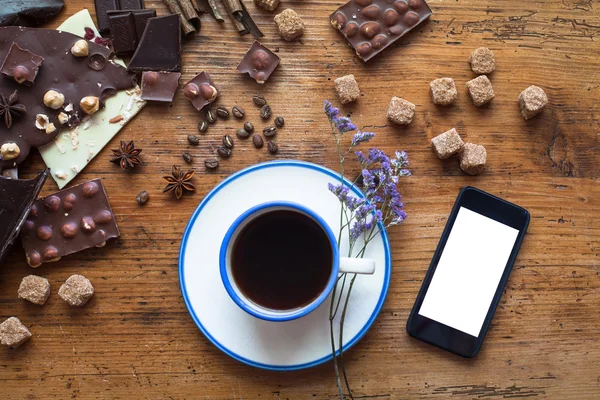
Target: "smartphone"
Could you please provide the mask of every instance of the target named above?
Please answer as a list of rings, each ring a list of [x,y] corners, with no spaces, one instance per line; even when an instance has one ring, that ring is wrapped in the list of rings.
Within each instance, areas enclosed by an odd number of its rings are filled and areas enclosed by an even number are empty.
[[[506,284],[521,245],[530,220],[529,212],[523,208],[473,187],[465,187],[460,191],[447,222],[407,323],[407,332],[415,338],[464,357],[474,357],[479,351]]]

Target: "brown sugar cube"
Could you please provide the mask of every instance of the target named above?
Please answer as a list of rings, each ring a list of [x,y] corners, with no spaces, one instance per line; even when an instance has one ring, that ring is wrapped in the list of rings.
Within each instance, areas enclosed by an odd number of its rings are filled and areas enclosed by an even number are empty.
[[[387,112],[387,118],[392,122],[399,125],[407,125],[411,123],[415,113],[416,108],[414,104],[401,98],[397,97],[393,97],[390,102]]]
[[[473,102],[478,108],[492,100],[495,96],[493,88],[491,83],[486,75],[481,75],[476,78],[472,80],[468,81],[466,85]]]
[[[455,102],[458,94],[454,80],[451,78],[444,77],[446,78],[439,78],[434,80],[430,83],[430,87],[433,101],[434,104],[439,105],[449,105]]]
[[[523,117],[527,120],[531,118],[541,112],[548,102],[547,96],[543,89],[537,86],[532,85],[520,93],[518,99],[521,113]]]
[[[274,18],[278,30],[281,36],[284,40],[291,41],[303,35],[304,31],[304,23],[298,14],[294,10],[290,9],[285,9],[284,11],[276,15]]]
[[[480,47],[472,52],[469,58],[469,62],[471,66],[472,71],[478,74],[490,74],[495,70],[496,66],[495,59],[493,51],[489,49],[484,47]]]
[[[84,305],[87,303],[94,293],[94,288],[88,279],[81,275],[71,275],[59,289],[58,293],[61,298],[70,305],[79,307]]]
[[[431,140],[433,150],[437,157],[442,160],[446,159],[457,153],[461,151],[464,145],[464,143],[455,128],[453,128],[437,136]]]
[[[357,83],[355,79],[354,75],[351,74],[335,79],[334,83],[336,92],[340,100],[341,104],[347,104],[357,100],[360,95],[360,91]]]
[[[460,158],[460,167],[462,171],[470,175],[476,175],[480,173],[484,168],[486,163],[487,155],[485,148],[483,146],[467,142],[463,147]]]
[[[11,317],[6,320],[0,324],[0,344],[5,345],[11,348],[16,348],[20,346],[32,337],[31,332],[24,326],[18,318],[14,317]]]
[[[280,4],[280,0],[254,0],[255,4],[260,8],[267,11],[273,11]]]
[[[50,282],[45,278],[33,275],[30,275],[23,278],[18,290],[18,297],[38,305],[43,305],[47,300],[50,294]]]

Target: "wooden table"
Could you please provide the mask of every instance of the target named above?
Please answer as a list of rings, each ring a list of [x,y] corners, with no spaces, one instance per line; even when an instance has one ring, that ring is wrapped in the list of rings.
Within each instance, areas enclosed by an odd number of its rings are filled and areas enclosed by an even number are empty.
[[[221,105],[241,105],[257,126],[263,126],[249,96],[258,91],[268,98],[276,114],[286,117],[286,125],[279,135],[280,153],[275,157],[238,141],[233,156],[214,173],[205,172],[202,160],[213,153],[223,134],[233,134],[240,123],[230,120],[211,127],[198,147],[189,146],[185,137],[195,131],[200,116],[179,93],[173,105],[148,105],[73,182],[102,177],[121,228],[121,238],[103,248],[84,252],[34,270],[26,265],[22,250],[16,247],[0,274],[0,319],[17,315],[30,329],[34,337],[19,350],[0,349],[0,386],[3,398],[80,398],[335,399],[337,391],[331,363],[305,371],[290,373],[265,372],[236,362],[211,345],[189,318],[179,288],[177,260],[182,231],[193,210],[215,184],[244,167],[272,159],[302,159],[337,169],[337,162],[321,100],[334,98],[333,79],[353,72],[363,95],[356,105],[344,108],[361,127],[378,133],[373,144],[386,150],[405,149],[411,158],[413,177],[401,181],[409,219],[390,233],[393,256],[392,282],[385,306],[368,335],[346,355],[349,375],[357,398],[554,398],[591,399],[600,397],[600,107],[600,6],[592,0],[554,0],[522,2],[507,0],[431,0],[434,17],[365,67],[329,25],[328,16],[341,1],[284,1],[284,5],[296,9],[306,22],[306,33],[301,42],[287,43],[278,38],[271,15],[246,1],[266,37],[262,42],[278,51],[283,63],[263,88],[236,72],[236,65],[252,41],[250,36],[239,37],[228,20],[222,27],[204,15],[202,33],[184,44],[183,82],[206,69],[222,90]],[[471,184],[523,206],[531,212],[531,225],[481,353],[473,360],[461,359],[410,338],[405,331],[405,323],[458,190]],[[440,163],[429,147],[429,139],[453,126],[468,140],[486,146],[489,166],[481,176],[473,177],[462,174],[455,159]],[[498,67],[491,78],[497,96],[488,107],[476,108],[465,93],[465,82],[474,76],[467,61],[471,50],[486,45],[495,51]],[[197,193],[179,201],[160,192],[172,164],[182,164],[181,153],[188,149],[195,157]],[[74,272],[88,276],[96,287],[96,295],[85,308],[71,309],[58,299],[56,292],[61,283]],[[31,272],[49,278],[53,294],[42,308],[17,299],[16,293],[20,280]],[[527,122],[520,115],[516,99],[520,92],[533,83],[545,89],[551,102],[543,114]],[[120,140],[133,140],[143,151],[144,166],[129,174],[107,161]],[[428,83],[442,75],[455,78],[460,96],[455,107],[439,108],[431,104]],[[389,125],[384,115],[391,96],[403,97],[417,104],[416,120],[406,129]],[[54,27],[84,6],[93,13],[92,0],[67,0],[67,8],[47,26]],[[21,176],[30,177],[43,166],[36,152],[21,169]],[[144,189],[152,194],[149,203],[142,208],[134,201],[137,193]],[[145,2],[163,15],[166,8],[157,0]],[[57,185],[49,179],[42,194],[54,192]]]

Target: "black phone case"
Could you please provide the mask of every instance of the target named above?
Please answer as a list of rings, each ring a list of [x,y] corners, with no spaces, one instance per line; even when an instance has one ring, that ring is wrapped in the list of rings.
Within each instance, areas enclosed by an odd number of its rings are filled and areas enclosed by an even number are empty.
[[[492,319],[508,280],[511,271],[519,251],[529,224],[530,219],[529,212],[521,207],[471,186],[462,188],[453,207],[418,294],[406,326],[407,332],[413,337],[420,340],[463,357],[471,358],[477,355],[489,328]],[[489,202],[499,202],[504,207],[514,208],[514,212],[521,213],[524,223],[518,228],[520,231],[508,261],[485,319],[479,336],[475,337],[417,314],[422,303],[450,233],[459,210],[463,203],[463,196],[469,191],[475,191],[478,195],[485,196]],[[415,326],[415,319],[431,321],[426,323],[433,325],[438,324],[438,334],[422,334]],[[447,334],[457,339],[452,345],[444,344],[443,335]],[[468,345],[463,346],[460,340],[469,341]],[[497,220],[489,215],[485,215],[491,218]]]

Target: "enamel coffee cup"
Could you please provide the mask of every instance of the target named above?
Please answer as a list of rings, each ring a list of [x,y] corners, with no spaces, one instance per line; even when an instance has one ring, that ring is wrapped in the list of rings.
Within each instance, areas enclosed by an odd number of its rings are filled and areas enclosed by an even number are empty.
[[[259,204],[247,210],[236,219],[228,230],[221,245],[219,261],[221,279],[230,297],[238,306],[251,315],[264,320],[276,322],[287,321],[303,317],[319,307],[330,295],[340,273],[367,274],[373,274],[375,270],[375,261],[369,259],[347,258],[340,256],[336,237],[329,226],[321,216],[312,210],[300,204],[284,201],[277,201]],[[232,270],[232,253],[236,240],[245,227],[255,219],[260,216],[267,213],[282,210],[293,211],[313,220],[323,232],[323,236],[331,250],[331,267],[329,277],[325,286],[311,302],[292,309],[271,309],[256,303],[246,296],[234,278]]]

